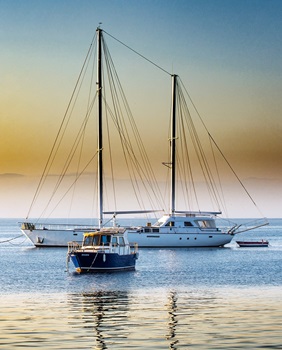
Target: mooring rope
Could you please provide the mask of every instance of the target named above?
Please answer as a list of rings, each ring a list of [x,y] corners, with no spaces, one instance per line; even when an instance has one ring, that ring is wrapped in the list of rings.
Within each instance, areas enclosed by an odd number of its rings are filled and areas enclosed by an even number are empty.
[[[15,237],[7,240],[1,241],[0,240],[0,244],[3,243],[7,243],[12,241],[25,235],[22,234],[20,235]],[[27,239],[25,237],[25,239],[21,244]]]

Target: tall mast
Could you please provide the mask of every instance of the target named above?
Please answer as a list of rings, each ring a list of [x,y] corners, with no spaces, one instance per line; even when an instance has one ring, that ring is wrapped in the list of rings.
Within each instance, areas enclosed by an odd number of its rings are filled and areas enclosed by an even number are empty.
[[[170,149],[170,153],[171,175],[171,180],[170,178],[171,184],[171,194],[170,215],[173,215],[175,212],[175,185],[176,177],[175,179],[176,169],[176,89],[177,75],[172,75],[172,99],[171,120],[171,130]]]
[[[97,83],[98,105],[98,182],[99,204],[99,227],[101,228],[103,224],[103,146],[102,123],[102,49],[101,45],[102,37],[102,31],[98,26],[97,31]]]

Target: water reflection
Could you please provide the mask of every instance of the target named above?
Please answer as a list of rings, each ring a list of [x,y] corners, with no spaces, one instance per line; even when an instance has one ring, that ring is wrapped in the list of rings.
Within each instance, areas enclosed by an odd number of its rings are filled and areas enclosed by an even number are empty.
[[[124,331],[123,326],[127,318],[128,296],[126,291],[96,291],[92,293],[73,294],[69,296],[70,312],[80,316],[80,321],[76,326],[87,329],[87,337],[92,337],[95,342],[95,349],[108,349],[106,344],[110,338],[123,337]]]
[[[192,288],[185,290],[177,288],[170,290],[159,288],[153,288],[149,290],[108,291],[104,290],[71,294],[31,294],[7,296],[1,296],[0,331],[0,349],[42,348],[51,350],[56,349],[151,349],[171,349],[178,350],[190,348],[197,349],[233,349],[281,348],[282,339],[280,326],[282,313],[280,288],[239,288],[212,288]]]
[[[176,327],[178,322],[177,319],[177,293],[175,292],[170,292],[168,296],[168,301],[166,305],[168,309],[169,318],[168,327],[168,333],[166,337],[166,339],[170,341],[169,348],[170,349],[177,349],[176,345],[179,341],[176,338]]]
[[[160,289],[151,293],[147,291],[97,291],[85,293],[68,295],[69,310],[70,318],[69,322],[73,328],[83,330],[88,340],[92,339],[96,349],[117,349],[136,346],[141,348],[145,347],[153,349],[172,349],[177,350],[185,345],[194,343],[195,332],[194,323],[199,315],[204,324],[212,323],[212,312],[218,301],[213,292],[207,290],[199,293],[193,291],[182,293]],[[186,330],[190,329],[190,333]]]
[[[176,329],[177,325],[177,292],[163,292],[150,294],[141,292],[142,294],[123,291],[96,291],[91,293],[72,294],[68,295],[69,311],[69,315],[75,315],[75,320],[72,316],[68,322],[75,328],[86,330],[88,339],[92,338],[93,343],[96,349],[118,349],[136,346],[141,348],[145,347],[158,349],[162,348],[177,349]]]

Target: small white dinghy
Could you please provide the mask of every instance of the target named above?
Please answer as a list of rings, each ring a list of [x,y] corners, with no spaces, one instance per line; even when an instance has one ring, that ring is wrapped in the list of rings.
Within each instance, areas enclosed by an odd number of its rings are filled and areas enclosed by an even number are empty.
[[[269,243],[269,242],[265,240],[260,240],[262,241],[236,241],[236,242],[239,246],[240,247],[268,247]]]

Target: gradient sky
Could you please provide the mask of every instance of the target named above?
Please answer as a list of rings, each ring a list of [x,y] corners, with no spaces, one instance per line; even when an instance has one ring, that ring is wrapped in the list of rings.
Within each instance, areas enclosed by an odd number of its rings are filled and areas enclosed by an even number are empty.
[[[278,0],[169,0],[130,0],[126,1],[66,0],[27,0],[23,1],[0,0],[0,41],[1,45],[0,66],[0,217],[26,217],[40,175],[44,166],[88,47],[98,25],[102,21],[102,28],[138,51],[167,70],[180,75],[211,133],[251,194],[263,214],[268,217],[281,217],[282,199],[282,34],[282,1]],[[233,216],[250,216],[239,210],[241,203],[237,197],[234,207]],[[132,69],[129,59],[119,57],[121,70]],[[142,78],[144,72],[138,70],[134,73]],[[148,84],[148,80],[143,78],[143,85]],[[159,127],[152,124],[151,129]]]

